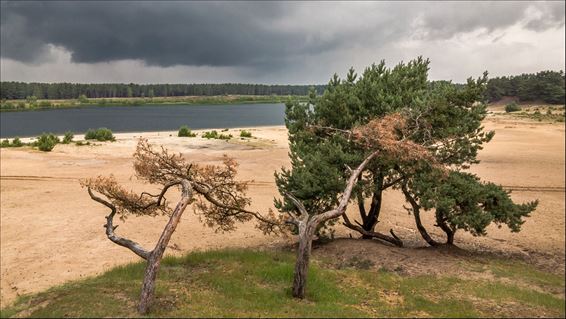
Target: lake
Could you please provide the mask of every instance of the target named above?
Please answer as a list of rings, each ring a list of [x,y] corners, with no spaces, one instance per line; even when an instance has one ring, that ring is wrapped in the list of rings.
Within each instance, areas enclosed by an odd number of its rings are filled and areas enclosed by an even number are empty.
[[[107,127],[114,132],[169,131],[177,130],[181,125],[186,125],[193,129],[245,127],[284,125],[284,104],[233,104],[231,105],[154,105],[132,106],[92,106],[63,109],[51,109],[17,112],[0,112],[0,137],[4,138],[17,137],[29,137],[36,136],[44,132],[49,132],[60,134],[69,131],[80,134],[91,128]]]

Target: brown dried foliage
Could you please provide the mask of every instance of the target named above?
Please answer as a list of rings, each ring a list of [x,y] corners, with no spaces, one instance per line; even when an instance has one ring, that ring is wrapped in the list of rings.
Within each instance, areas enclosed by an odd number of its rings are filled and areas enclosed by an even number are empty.
[[[352,139],[369,151],[377,150],[381,151],[379,157],[389,159],[401,164],[405,163],[420,162],[436,166],[436,160],[427,148],[408,139],[409,134],[406,120],[400,113],[393,113],[380,118],[374,119],[364,125],[356,127],[352,131]]]
[[[255,217],[258,221],[257,227],[265,233],[272,233],[279,232],[282,226],[277,218],[271,212],[265,217],[259,213],[247,210],[252,200],[246,196],[248,182],[236,180],[238,164],[234,159],[224,156],[222,165],[200,165],[189,162],[180,154],[173,154],[163,147],[158,151],[144,139],[140,139],[134,154],[134,167],[137,178],[151,184],[159,184],[163,186],[162,193],[153,195],[146,192],[139,195],[120,186],[113,177],[99,177],[81,181],[82,187],[87,187],[104,195],[116,207],[118,215],[123,218],[129,214],[154,216],[161,213],[168,214],[171,210],[164,196],[169,187],[177,187],[182,179],[190,182],[192,189],[192,193],[195,213],[199,215],[200,220],[210,227],[214,228],[218,231],[231,231],[235,229],[235,223],[248,221]]]

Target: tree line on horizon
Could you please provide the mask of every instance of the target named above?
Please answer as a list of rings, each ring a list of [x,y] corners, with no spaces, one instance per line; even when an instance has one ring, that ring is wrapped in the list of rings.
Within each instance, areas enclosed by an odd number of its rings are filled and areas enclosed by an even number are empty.
[[[274,85],[234,83],[214,84],[124,84],[117,83],[97,84],[63,83],[31,83],[11,81],[1,81],[0,86],[0,99],[5,100],[25,99],[32,97],[39,99],[76,99],[83,95],[87,98],[124,98],[133,97],[142,98],[188,96],[250,95],[308,95],[310,87],[314,88],[317,95],[322,95],[326,89],[328,85]],[[542,72],[509,76],[497,77],[489,79],[484,99],[489,102],[496,102],[505,97],[516,97],[520,102],[541,101],[552,104],[565,104],[565,75],[563,71],[540,71]],[[447,81],[429,81],[429,87],[433,88],[439,84],[451,83],[459,89],[464,85]]]
[[[58,83],[31,83],[10,81],[0,83],[0,99],[6,100],[19,99],[25,99],[32,96],[38,99],[76,99],[83,95],[89,98],[126,98],[130,97],[141,98],[188,96],[248,95],[307,95],[311,87],[315,88],[317,94],[322,94],[326,85],[274,85],[233,83],[217,84],[123,84],[116,83],[100,84]]]

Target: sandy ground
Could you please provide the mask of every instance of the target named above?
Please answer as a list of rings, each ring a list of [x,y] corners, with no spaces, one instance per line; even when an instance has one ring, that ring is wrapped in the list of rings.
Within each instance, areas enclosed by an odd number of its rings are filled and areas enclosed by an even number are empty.
[[[102,227],[107,210],[91,200],[85,190],[79,186],[78,179],[100,175],[114,174],[118,180],[137,189],[139,183],[129,178],[133,173],[131,157],[139,134],[117,134],[117,142],[91,146],[59,145],[51,152],[45,153],[29,149],[1,149],[0,218],[1,279],[0,294],[2,307],[13,301],[18,295],[40,291],[57,284],[96,274],[116,265],[139,260],[133,253],[112,243],[106,238]],[[559,269],[564,269],[565,220],[564,187],[565,182],[564,125],[514,120],[504,116],[490,116],[485,122],[486,129],[496,131],[495,139],[480,153],[481,163],[471,169],[482,177],[513,189],[513,198],[520,202],[539,198],[541,204],[517,235],[504,228],[490,227],[486,238],[478,238],[462,233],[456,234],[456,243],[467,249],[490,249],[496,252],[505,252],[549,260]],[[254,180],[249,191],[254,209],[265,211],[272,207],[273,197],[278,196],[272,172],[288,165],[287,133],[284,127],[249,128],[256,138],[249,141],[236,140],[231,142],[190,138],[177,138],[176,132],[142,133],[152,142],[180,152],[196,162],[218,163],[226,152],[241,163],[239,175],[241,179]],[[236,232],[223,234],[201,225],[192,210],[188,210],[173,237],[168,252],[172,254],[181,254],[191,250],[228,247],[279,245],[284,239],[263,236],[251,223],[241,224]],[[391,228],[412,247],[426,246],[414,229],[413,220],[402,207],[404,198],[395,191],[390,191],[386,195],[378,230],[386,232]],[[156,242],[167,218],[133,218],[121,223],[117,232],[148,247]],[[431,214],[425,214],[425,223],[433,235],[441,236],[441,232],[433,230]],[[358,235],[338,226],[337,236],[346,237]],[[232,128],[229,133],[237,136],[239,131]]]

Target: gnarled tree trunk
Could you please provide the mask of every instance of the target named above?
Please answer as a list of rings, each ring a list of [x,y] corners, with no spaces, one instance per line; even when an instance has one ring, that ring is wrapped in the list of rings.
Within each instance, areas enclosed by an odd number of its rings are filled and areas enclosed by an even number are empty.
[[[456,230],[451,228],[446,222],[445,218],[441,217],[443,214],[440,212],[436,212],[436,217],[437,225],[446,233],[447,237],[446,244],[449,245],[453,245],[454,241],[455,232]]]
[[[148,311],[154,296],[155,286],[155,282],[162,258],[165,250],[178,224],[183,213],[190,201],[192,196],[192,189],[190,183],[187,181],[182,181],[182,196],[167,224],[156,246],[148,258],[142,288],[138,311],[142,314],[146,314]]]
[[[312,238],[314,234],[314,228],[309,228],[308,223],[306,224],[302,222],[299,225],[299,241],[293,284],[292,293],[294,297],[304,299],[310,258],[312,247]]]
[[[375,188],[372,195],[372,200],[368,212],[365,207],[364,198],[362,194],[358,194],[358,208],[362,222],[362,223],[355,221],[357,225],[350,222],[346,215],[343,215],[344,219],[343,225],[362,234],[362,239],[369,239],[376,238],[400,247],[402,247],[403,243],[399,237],[397,237],[391,228],[390,231],[391,236],[375,231],[375,227],[379,221],[379,217],[382,203],[382,194],[384,190],[394,185],[396,181],[384,185],[384,180],[383,175],[374,173],[378,177],[374,178]]]
[[[417,228],[423,239],[431,246],[437,246],[440,244],[433,239],[428,233],[426,229],[422,224],[420,216],[420,207],[416,201],[412,196],[405,185],[402,185],[401,189],[406,199],[411,205]]]

